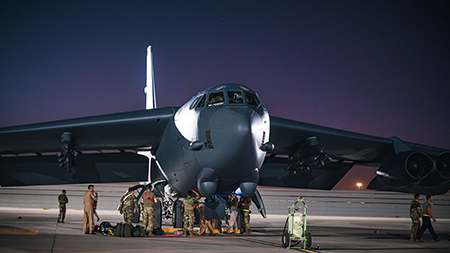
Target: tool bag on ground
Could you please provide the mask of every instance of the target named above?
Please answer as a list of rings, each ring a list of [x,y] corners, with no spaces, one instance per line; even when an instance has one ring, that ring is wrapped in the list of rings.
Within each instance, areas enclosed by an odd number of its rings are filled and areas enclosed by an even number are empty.
[[[116,227],[114,235],[120,237],[140,237],[144,236],[144,231],[143,227],[138,225],[135,228],[132,224],[122,223],[118,223]]]
[[[123,223],[118,223],[116,227],[115,236],[122,237],[131,237],[131,232],[132,226],[131,224]]]
[[[136,227],[133,227],[131,233],[133,237],[143,237],[144,235],[144,228],[141,226],[137,225]]]

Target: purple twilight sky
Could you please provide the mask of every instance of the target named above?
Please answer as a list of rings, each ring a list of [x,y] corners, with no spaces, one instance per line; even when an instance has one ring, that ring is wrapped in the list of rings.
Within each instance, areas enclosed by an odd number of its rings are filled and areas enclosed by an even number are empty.
[[[0,127],[86,116],[145,109],[144,89],[145,83],[146,46],[152,45],[154,59],[157,100],[158,107],[181,105],[199,91],[219,83],[234,82],[248,86],[257,92],[272,115],[335,128],[384,137],[397,136],[403,140],[450,149],[449,122],[450,94],[450,5],[445,1],[231,1],[38,1],[2,0],[0,6]]]

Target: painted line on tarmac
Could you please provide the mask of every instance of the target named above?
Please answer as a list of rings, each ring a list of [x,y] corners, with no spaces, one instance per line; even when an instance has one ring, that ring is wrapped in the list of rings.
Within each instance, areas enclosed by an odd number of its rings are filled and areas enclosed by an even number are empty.
[[[35,235],[40,231],[38,230],[30,230],[20,229],[4,228],[0,228],[0,234],[5,235]]]
[[[248,238],[244,237],[236,236],[230,236],[230,237],[244,240],[256,243],[262,244],[269,245],[277,247],[284,248],[281,244],[279,244],[263,241],[255,239]],[[305,249],[296,249],[303,252],[311,252],[316,253],[316,251],[313,251]],[[293,249],[292,247],[291,249]]]

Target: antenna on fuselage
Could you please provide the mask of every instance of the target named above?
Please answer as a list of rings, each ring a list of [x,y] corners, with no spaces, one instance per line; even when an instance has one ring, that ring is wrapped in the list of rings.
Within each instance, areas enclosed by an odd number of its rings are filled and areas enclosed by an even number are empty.
[[[144,92],[146,95],[146,109],[152,109],[156,108],[156,99],[154,81],[154,77],[153,62],[152,58],[151,45],[147,48],[146,79],[146,87],[144,88]]]

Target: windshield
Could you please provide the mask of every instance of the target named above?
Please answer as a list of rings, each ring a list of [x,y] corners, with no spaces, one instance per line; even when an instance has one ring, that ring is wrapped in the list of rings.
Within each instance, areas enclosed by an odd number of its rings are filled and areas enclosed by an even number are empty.
[[[251,106],[259,107],[262,106],[262,103],[261,103],[256,95],[256,94],[251,93],[249,92],[245,92],[246,100],[247,104]]]
[[[225,101],[224,99],[223,92],[214,92],[216,93],[211,93],[209,96],[208,104],[209,108],[210,106],[214,106],[223,105]]]
[[[228,100],[230,104],[243,104],[243,96],[241,91],[229,91],[227,92],[228,96]]]

